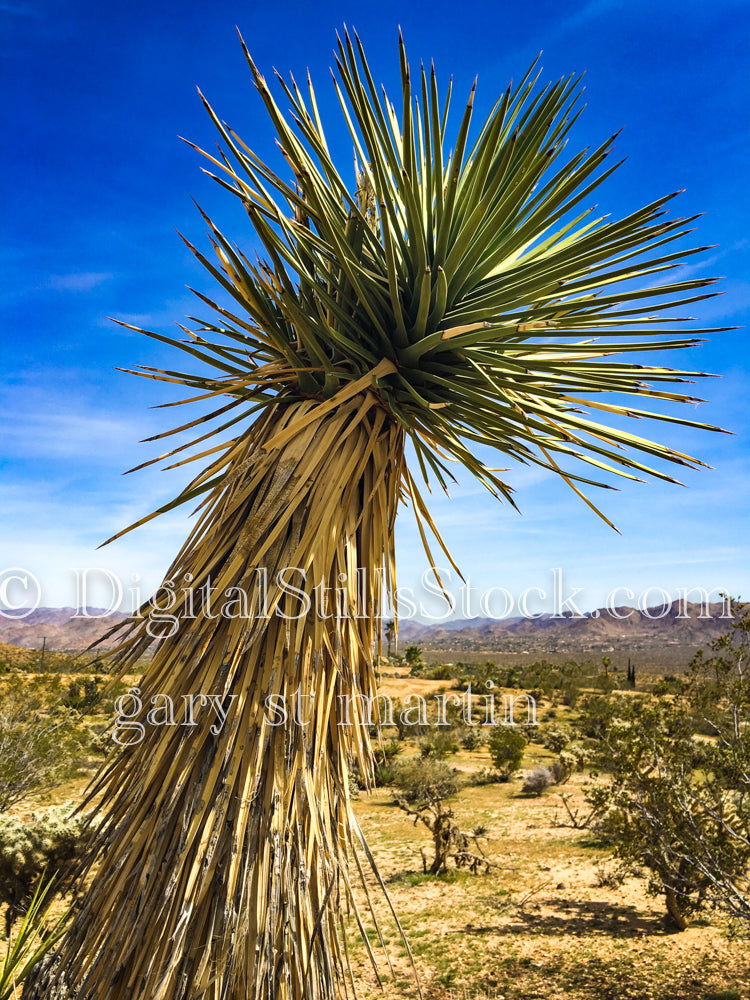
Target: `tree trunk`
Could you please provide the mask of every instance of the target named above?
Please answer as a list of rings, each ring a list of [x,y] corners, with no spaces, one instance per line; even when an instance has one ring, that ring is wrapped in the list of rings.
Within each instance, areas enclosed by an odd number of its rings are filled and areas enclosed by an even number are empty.
[[[262,416],[233,447],[225,478],[215,486],[202,515],[168,573],[181,603],[172,609],[180,628],[160,642],[139,689],[144,713],[154,705],[142,741],[126,747],[100,774],[91,793],[103,795],[95,846],[85,865],[99,864],[87,894],[49,969],[23,995],[42,998],[64,985],[80,1000],[314,1000],[338,996],[347,966],[342,929],[342,902],[351,895],[348,860],[354,854],[359,871],[363,843],[350,806],[348,772],[354,759],[368,782],[372,772],[365,700],[375,694],[371,652],[380,628],[383,566],[392,585],[394,524],[403,458],[403,434],[369,391],[333,408],[307,401]],[[114,662],[129,671],[150,644],[146,620],[131,620]],[[212,706],[200,705],[199,695],[217,695],[227,713],[224,726]],[[261,567],[267,570],[267,617],[257,616],[264,603]],[[187,610],[180,589],[193,587],[194,607]],[[337,590],[343,597],[338,619],[329,599]],[[214,601],[198,596],[210,579]],[[174,724],[170,722],[165,694],[174,705]],[[164,609],[169,590],[155,594]],[[192,694],[195,726],[187,717]]]
[[[681,911],[677,894],[671,887],[665,887],[665,892],[666,906],[670,920],[680,930],[685,930],[689,923],[688,919]]]

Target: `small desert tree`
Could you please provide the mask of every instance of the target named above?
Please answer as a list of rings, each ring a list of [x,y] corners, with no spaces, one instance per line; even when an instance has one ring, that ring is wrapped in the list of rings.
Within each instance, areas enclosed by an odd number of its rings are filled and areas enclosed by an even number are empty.
[[[426,757],[411,757],[397,763],[392,772],[392,783],[400,798],[411,804],[422,804],[434,798],[445,799],[455,796],[459,787],[457,772],[442,760]]]
[[[738,746],[696,738],[688,705],[665,699],[644,699],[636,706],[623,702],[597,747],[597,762],[611,773],[609,782],[592,784],[585,794],[599,819],[598,831],[609,840],[625,866],[636,864],[648,870],[650,891],[663,895],[670,920],[684,930],[692,913],[710,905],[750,924],[750,788],[747,759],[738,757]]]
[[[731,620],[723,634],[710,642],[707,653],[701,648],[692,660],[688,672],[689,682],[686,693],[694,713],[720,745],[736,758],[739,770],[747,781],[747,762],[750,755],[748,729],[750,721],[750,603],[729,599],[729,608]]]
[[[470,832],[463,831],[455,821],[453,809],[444,802],[458,792],[457,774],[441,761],[423,757],[406,760],[396,767],[393,778],[395,803],[414,819],[414,824],[422,823],[431,833],[434,857],[430,861],[422,848],[421,854],[424,873],[438,875],[447,871],[451,858],[457,868],[466,868],[474,873],[489,870],[493,863],[483,852],[480,842],[485,833],[482,827]]]
[[[396,635],[396,625],[395,620],[391,619],[385,623],[384,630],[383,629],[387,645],[387,655],[390,660],[393,645]]]
[[[421,647],[415,644],[412,644],[406,647],[404,655],[406,663],[410,666],[412,673],[421,671],[425,665]]]

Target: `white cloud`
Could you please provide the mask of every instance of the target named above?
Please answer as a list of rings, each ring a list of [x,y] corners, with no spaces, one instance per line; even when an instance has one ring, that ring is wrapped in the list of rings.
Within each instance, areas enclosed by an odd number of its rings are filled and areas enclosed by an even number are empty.
[[[113,320],[147,330],[172,328],[177,336],[182,338],[183,334],[176,329],[175,323],[183,323],[187,325],[187,316],[196,314],[206,316],[211,315],[211,309],[199,302],[194,295],[186,295],[168,300],[157,310],[146,312],[132,312],[114,311],[110,317],[102,317],[97,321],[97,325],[113,330]],[[138,334],[120,327],[119,332],[125,335],[138,336]]]
[[[8,566],[20,567],[37,577],[41,586],[41,605],[68,606],[75,604],[76,570],[90,569],[94,596],[86,602],[94,607],[109,603],[107,572],[121,582],[125,602],[129,609],[128,588],[138,585],[144,597],[156,588],[190,529],[186,511],[163,515],[110,546],[98,548],[107,537],[148,513],[169,498],[136,482],[118,493],[111,479],[103,490],[60,495],[59,489],[45,494],[44,484],[29,481],[0,488],[0,500],[4,514],[0,530],[1,571]]]
[[[49,286],[59,291],[87,292],[112,279],[113,274],[105,272],[74,272],[69,274],[51,275],[48,280]]]
[[[7,435],[3,449],[7,455],[27,459],[34,458],[63,459],[80,458],[92,462],[108,464],[122,464],[124,453],[130,451],[139,432],[131,420],[124,418],[113,418],[90,414],[79,414],[47,410],[40,412],[30,412],[19,415],[12,435]]]

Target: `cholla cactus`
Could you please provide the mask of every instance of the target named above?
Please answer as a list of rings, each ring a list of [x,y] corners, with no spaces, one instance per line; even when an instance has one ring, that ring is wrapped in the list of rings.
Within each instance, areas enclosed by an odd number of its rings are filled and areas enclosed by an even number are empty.
[[[70,816],[75,803],[69,802],[42,812],[34,812],[27,821],[7,814],[0,815],[0,903],[5,905],[5,932],[8,937],[14,921],[23,914],[31,901],[44,873],[48,879],[54,877],[56,891],[64,891],[71,883],[71,863],[80,857],[84,843],[85,816]]]

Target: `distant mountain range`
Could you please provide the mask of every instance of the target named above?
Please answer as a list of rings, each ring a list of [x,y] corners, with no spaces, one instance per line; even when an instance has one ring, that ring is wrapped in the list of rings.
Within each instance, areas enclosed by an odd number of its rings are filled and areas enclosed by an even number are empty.
[[[399,642],[418,643],[432,649],[451,649],[476,648],[479,643],[485,648],[519,647],[519,640],[527,640],[527,645],[534,646],[539,641],[578,645],[641,640],[649,643],[660,642],[692,646],[705,644],[725,632],[730,620],[724,616],[725,607],[720,601],[706,606],[696,603],[676,601],[670,604],[640,610],[626,605],[611,609],[601,608],[582,616],[567,614],[561,616],[543,615],[537,618],[511,618],[502,620],[479,618],[427,625],[411,621],[399,622]]]
[[[48,608],[42,607],[33,611],[23,618],[0,616],[0,642],[28,648],[42,648],[44,643],[49,650],[80,653],[116,624],[126,618],[126,614],[119,612],[107,615],[104,609],[86,608],[86,614],[90,617],[83,617],[78,609],[70,607],[60,608]],[[115,642],[106,642],[101,648],[110,648]]]
[[[612,609],[599,609],[580,617],[567,614],[560,617],[545,615],[535,618],[455,620],[429,625],[403,619],[399,624],[399,642],[402,650],[405,644],[416,643],[433,650],[492,649],[518,649],[520,645],[532,647],[551,642],[579,646],[636,641],[694,646],[705,644],[724,632],[730,622],[723,615],[725,608],[719,601],[705,608],[699,603],[674,602],[669,605],[641,610],[625,606]],[[0,617],[0,642],[30,648],[41,648],[45,641],[47,649],[80,652],[127,616],[120,611],[106,616],[101,609],[87,608],[87,617],[81,617],[76,608],[39,608],[22,618]],[[101,647],[107,649],[111,641]]]

